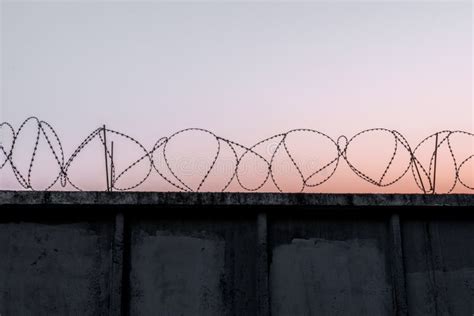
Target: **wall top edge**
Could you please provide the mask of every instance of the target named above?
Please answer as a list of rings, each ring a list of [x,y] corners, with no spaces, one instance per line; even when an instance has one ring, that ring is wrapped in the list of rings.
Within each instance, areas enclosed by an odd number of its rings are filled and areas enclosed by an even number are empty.
[[[219,206],[236,206],[241,205],[256,206],[260,205],[265,206],[380,206],[474,206],[474,194],[338,194],[314,193],[227,193],[205,192],[201,193],[179,192],[104,192],[35,191],[0,191],[0,205],[116,205],[184,205],[194,206],[198,205]]]

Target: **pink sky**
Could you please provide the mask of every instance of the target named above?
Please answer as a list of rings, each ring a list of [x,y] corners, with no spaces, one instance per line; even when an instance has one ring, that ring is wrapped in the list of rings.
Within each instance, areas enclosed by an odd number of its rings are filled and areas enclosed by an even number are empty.
[[[17,128],[31,114],[51,123],[59,134],[67,158],[87,134],[106,123],[107,127],[134,136],[149,150],[156,140],[187,127],[206,128],[220,136],[248,146],[275,134],[298,128],[307,128],[321,131],[336,140],[341,134],[350,137],[365,129],[377,127],[399,130],[413,147],[425,137],[441,130],[462,130],[473,133],[472,72],[473,19],[471,1],[406,1],[402,2],[362,1],[353,2],[335,1],[293,3],[141,2],[42,2],[2,1],[1,6],[1,92],[0,121],[8,121]],[[177,138],[169,146],[171,160],[187,180],[196,185],[199,181],[196,176],[204,172],[213,157],[213,139],[198,133]],[[358,178],[342,161],[335,174],[328,182],[307,192],[419,192],[410,173],[388,188],[380,188]],[[353,144],[351,158],[361,168],[378,179],[391,155],[393,136],[372,133]],[[76,160],[70,171],[71,178],[85,189],[104,189],[104,151],[96,139]],[[296,135],[289,142],[301,164],[309,170],[326,161],[333,149],[324,142],[306,135]],[[38,186],[57,176],[57,168],[43,140],[33,176]],[[16,146],[16,157],[21,172],[26,175],[35,137],[33,124],[25,129]],[[228,147],[202,190],[218,190],[225,181],[234,162]],[[440,148],[437,183],[440,192],[447,189],[454,173],[451,166],[449,148],[445,145]],[[276,169],[286,192],[298,190],[299,178],[283,154]],[[123,168],[141,154],[133,145],[115,138],[117,168]],[[473,137],[455,137],[453,147],[460,162],[474,153]],[[0,169],[1,189],[19,189],[10,167]],[[156,173],[137,190],[171,190]],[[266,167],[250,161],[245,180],[254,185]],[[470,159],[463,170],[467,184],[474,187],[474,159]],[[137,170],[122,180],[124,185],[132,183],[146,172],[146,166],[137,166]],[[401,152],[387,176],[396,177],[406,158]],[[2,143],[8,143],[9,137],[2,128]],[[473,192],[458,185],[454,192]],[[276,190],[273,185],[263,186],[264,191]],[[428,153],[419,155],[429,163]],[[432,139],[425,151],[433,150]],[[242,190],[237,186],[231,185],[228,190]]]

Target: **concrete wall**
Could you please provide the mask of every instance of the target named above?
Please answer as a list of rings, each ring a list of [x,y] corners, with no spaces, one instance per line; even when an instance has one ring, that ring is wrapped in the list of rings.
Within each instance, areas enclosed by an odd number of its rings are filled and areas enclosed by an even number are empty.
[[[0,315],[296,315],[474,315],[474,217],[470,208],[474,203],[474,195],[375,195],[178,193],[20,192],[0,191]]]

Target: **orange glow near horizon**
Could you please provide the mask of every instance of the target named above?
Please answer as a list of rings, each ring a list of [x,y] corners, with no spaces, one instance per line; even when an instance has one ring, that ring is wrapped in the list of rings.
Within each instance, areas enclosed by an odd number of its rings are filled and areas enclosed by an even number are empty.
[[[56,157],[42,134],[31,172],[29,168],[38,128],[32,120],[22,130],[15,145],[14,162],[21,182],[42,190],[57,177],[75,150],[88,134],[105,124],[108,129],[124,133],[138,140],[149,152],[160,137],[169,137],[177,131],[191,127],[208,129],[220,137],[248,147],[268,137],[297,128],[312,129],[326,134],[335,142],[341,134],[351,138],[362,130],[379,127],[399,131],[413,150],[425,137],[444,130],[460,130],[471,134],[456,134],[440,145],[437,158],[436,193],[449,192],[457,173],[466,186],[474,188],[474,158],[466,160],[474,154],[473,69],[473,1],[332,1],[307,2],[188,2],[148,1],[144,2],[64,1],[1,1],[1,56],[0,122],[10,122],[16,131],[26,118],[33,115],[52,124],[61,141],[64,153],[64,163],[56,139],[46,126]],[[211,134],[197,131],[178,135],[167,143],[167,159],[172,171],[168,170],[161,147],[154,155],[155,167],[179,187],[202,191],[220,191],[233,174],[236,156],[242,155],[243,149],[222,140],[218,160],[205,182],[199,187],[216,154],[216,140]],[[278,185],[283,192],[299,192],[304,179],[342,153],[331,141],[317,133],[295,132],[287,135],[286,143],[291,159],[281,146],[272,167]],[[397,140],[397,153],[391,162],[395,144],[394,135],[386,131],[360,134],[347,148],[347,160],[360,172],[383,185],[395,181],[411,161],[410,153]],[[328,181],[303,192],[400,192],[421,193],[411,169],[393,185],[382,187],[363,181],[341,156],[338,168]],[[97,136],[74,159],[67,171],[70,181],[85,190],[105,190],[104,149]],[[132,140],[108,132],[107,141],[114,141],[114,161],[117,176],[144,153]],[[268,174],[268,164],[249,153],[239,166],[239,179],[247,189],[258,187]],[[434,179],[430,164],[435,145],[433,136],[416,151],[420,175],[429,192],[429,179]],[[147,175],[150,165],[145,158],[117,180],[115,188],[126,188],[140,182]],[[168,183],[153,169],[150,177],[134,190],[166,191],[179,189]],[[6,163],[0,171],[0,189],[21,189],[10,164]],[[255,148],[255,152],[269,161],[280,139],[276,138]],[[7,154],[12,140],[7,127],[0,128],[0,137]],[[308,183],[318,183],[330,174],[330,167],[315,175]],[[259,191],[279,191],[270,177]],[[234,178],[226,191],[246,191]],[[473,193],[458,182],[452,193]],[[75,189],[55,183],[51,190]],[[6,159],[5,153],[0,151],[0,163]]]
[[[147,178],[151,166],[148,154],[152,147],[140,148],[141,144],[112,131],[107,131],[108,146],[114,141],[115,190],[128,189],[146,191],[223,191],[251,192],[256,189],[260,192],[381,193],[423,193],[420,176],[426,193],[431,193],[432,181],[436,181],[436,193],[473,193],[474,159],[468,158],[473,156],[474,134],[456,132],[452,133],[444,132],[438,134],[437,164],[435,180],[433,152],[436,139],[433,135],[420,144],[406,144],[403,135],[386,130],[368,130],[349,139],[349,145],[344,139],[323,134],[318,131],[301,130],[282,134],[263,142],[242,145],[201,130],[188,130],[175,135],[167,135],[166,149],[163,141],[153,153],[154,167]],[[1,189],[26,189],[20,184],[31,183],[32,189],[75,190],[74,185],[83,190],[104,190],[105,178],[104,148],[100,138],[104,131],[99,131],[91,141],[75,154],[70,164],[66,162],[73,155],[60,147],[53,133],[45,123],[40,123],[45,133],[39,128],[38,121],[33,119],[28,121],[17,135],[11,161],[17,171],[16,177],[8,160],[0,171]],[[63,188],[60,184],[60,170],[57,159],[64,157],[63,168],[67,167],[68,185]],[[12,136],[6,137],[5,132],[2,143],[4,152],[9,153],[13,140]],[[36,136],[35,128],[41,130],[36,152],[33,152]],[[405,145],[415,152],[417,170]],[[1,164],[5,162],[6,156],[2,151]],[[302,176],[308,184],[303,188]],[[176,186],[169,184],[164,178],[171,180]],[[236,175],[236,161],[236,154],[239,161]],[[267,165],[271,160],[271,175]],[[49,189],[49,184],[56,180],[55,184]],[[246,148],[252,148],[244,156]],[[110,168],[111,159],[109,155],[108,162]],[[30,163],[34,156],[30,173]]]

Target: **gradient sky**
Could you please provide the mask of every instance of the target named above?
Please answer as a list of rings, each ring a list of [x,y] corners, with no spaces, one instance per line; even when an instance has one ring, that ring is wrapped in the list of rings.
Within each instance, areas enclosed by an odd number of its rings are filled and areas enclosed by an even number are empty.
[[[339,1],[289,2],[191,2],[1,1],[1,96],[0,121],[8,121],[17,127],[26,117],[34,115],[51,123],[61,136],[67,157],[90,131],[106,123],[109,128],[122,131],[138,139],[149,149],[157,139],[187,127],[206,127],[221,136],[249,146],[273,134],[296,128],[309,128],[321,131],[336,139],[340,135],[351,136],[363,129],[381,127],[399,130],[413,145],[438,130],[451,129],[473,132],[473,18],[472,1]],[[336,177],[314,191],[339,192],[382,192],[379,188],[363,182],[341,167]],[[184,158],[186,150],[203,161],[208,155],[209,140],[197,135],[183,140],[175,154],[184,165],[195,158]],[[77,172],[87,188],[101,188],[103,184],[103,152],[100,161],[85,155],[81,163],[89,172]],[[376,138],[361,145],[358,159],[370,170],[385,141]],[[408,178],[389,190],[399,192],[417,191],[412,178]],[[117,146],[117,155],[129,160],[133,158],[133,150],[125,144]],[[474,153],[473,138],[459,142],[464,156]],[[11,172],[4,169],[0,173],[4,185],[16,188],[11,180]],[[19,145],[19,153],[30,148],[34,134],[30,132],[29,140]],[[142,190],[169,189],[151,181]],[[303,154],[306,143],[298,139],[295,144]],[[40,168],[37,178],[46,177],[48,168]],[[292,180],[287,177],[288,190],[293,190]],[[218,176],[215,180],[217,188],[222,181]],[[204,150],[196,147],[202,141]]]

